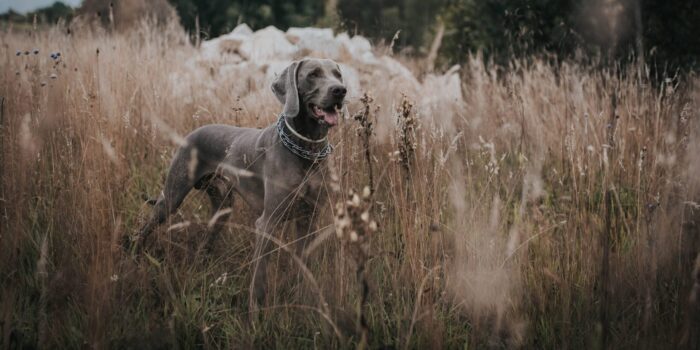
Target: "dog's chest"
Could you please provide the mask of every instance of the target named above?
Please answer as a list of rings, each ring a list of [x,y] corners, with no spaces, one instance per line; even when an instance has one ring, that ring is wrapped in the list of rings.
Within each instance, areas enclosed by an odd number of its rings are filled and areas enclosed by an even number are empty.
[[[304,186],[304,190],[305,196],[311,199],[316,202],[320,200],[326,189],[325,185],[324,176],[323,172],[319,171],[311,175],[309,179]]]
[[[323,202],[326,196],[325,168],[321,169],[315,169],[306,173],[301,180],[298,187],[297,186],[300,200],[299,204],[315,206]]]

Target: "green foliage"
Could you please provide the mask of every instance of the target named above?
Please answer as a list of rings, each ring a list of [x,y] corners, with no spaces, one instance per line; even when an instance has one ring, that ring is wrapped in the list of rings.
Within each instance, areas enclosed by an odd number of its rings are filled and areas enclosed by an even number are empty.
[[[441,52],[448,61],[463,61],[467,54],[480,51],[497,62],[503,63],[514,56],[526,56],[538,53],[554,54],[559,58],[574,57],[585,60],[591,53],[602,52],[618,59],[631,55],[640,56],[638,51],[641,47],[650,63],[662,66],[666,64],[696,68],[700,54],[700,7],[684,1],[673,1],[649,0],[608,2],[598,1],[548,0],[491,0],[487,1],[469,0],[453,0],[443,8],[441,15],[446,24],[447,31]],[[639,21],[635,18],[637,4],[639,8]],[[642,40],[638,47],[637,39]]]
[[[463,62],[469,53],[480,52],[497,63],[505,64],[513,57],[523,57],[535,54],[550,54],[558,59],[573,58],[584,61],[598,58],[602,53],[609,58],[623,59],[641,56],[638,51],[643,50],[647,62],[662,69],[679,66],[697,69],[700,46],[700,7],[687,1],[640,0],[636,1],[522,0],[312,0],[288,1],[284,0],[167,0],[175,7],[183,25],[191,33],[195,34],[197,17],[201,34],[205,39],[230,32],[238,23],[246,23],[255,30],[272,25],[284,30],[290,27],[317,26],[332,27],[368,37],[376,42],[390,43],[399,30],[399,35],[393,42],[395,48],[407,54],[425,55],[433,39],[437,21],[443,21],[446,30],[440,52],[440,60],[447,64]],[[36,13],[38,23],[55,23],[60,18],[70,19],[75,11],[59,1],[51,6],[23,16],[11,11],[0,16],[0,20],[31,23]],[[107,12],[108,0],[86,0],[80,10],[90,12]]]
[[[401,31],[395,44],[399,48],[408,48],[414,51],[425,51],[425,47],[429,45],[433,35],[432,30],[441,8],[446,4],[446,0],[390,0],[386,1],[376,0],[372,1],[354,0],[340,0],[338,4],[338,11],[344,27],[352,34],[361,34],[375,39],[379,39],[390,42],[397,31]]]
[[[195,18],[199,16],[200,28],[211,37],[227,33],[240,23],[245,23],[255,30],[272,25],[284,30],[290,27],[320,25],[335,27],[347,30],[352,34],[362,34],[374,39],[381,39],[389,42],[397,31],[402,31],[396,42],[397,47],[419,49],[429,42],[436,17],[446,0],[394,0],[384,1],[340,0],[336,5],[329,1],[313,0],[304,0],[292,2],[279,0],[252,1],[248,0],[225,1],[221,0],[208,1],[198,0],[170,0],[177,10],[183,24],[191,33],[196,29]]]
[[[567,28],[568,19],[567,14],[571,13],[572,1],[542,0],[535,1],[519,0],[495,0],[491,1],[457,0],[446,6],[442,13],[447,29],[442,53],[452,60],[462,61],[469,52],[480,50],[488,56],[505,57],[514,54],[529,54],[540,50],[557,51],[568,51],[572,49]]]
[[[323,16],[323,5],[320,1],[312,0],[295,1],[269,0],[260,1],[240,0],[235,1],[215,0],[211,1],[197,0],[171,0],[177,11],[183,25],[192,33],[195,29],[196,16],[199,16],[201,30],[211,38],[229,32],[239,23],[245,23],[255,29],[259,29],[271,25],[284,29],[295,26],[311,26]]]
[[[650,60],[663,66],[664,62],[677,63],[683,63],[696,69],[700,68],[700,16],[700,7],[696,1],[680,1],[640,0],[642,4],[642,14],[644,26],[644,37],[646,48],[650,54]]]
[[[12,9],[6,13],[0,15],[0,21],[9,21],[21,23],[31,23],[36,15],[37,22],[40,23],[55,24],[61,19],[70,20],[74,14],[74,9],[59,1],[57,1],[50,6],[43,8],[37,10],[23,15],[13,11]]]

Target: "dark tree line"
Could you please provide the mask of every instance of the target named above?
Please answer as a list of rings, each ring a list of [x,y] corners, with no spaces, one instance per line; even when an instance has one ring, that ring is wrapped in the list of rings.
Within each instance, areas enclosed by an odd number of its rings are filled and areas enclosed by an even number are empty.
[[[322,1],[301,0],[297,1],[279,0],[239,0],[235,1],[227,0],[170,0],[171,4],[175,6],[182,23],[189,31],[194,31],[196,27],[196,19],[198,18],[200,25],[200,32],[205,37],[214,37],[229,32],[240,23],[245,23],[255,30],[271,25],[284,29],[295,26],[308,26],[317,23],[324,14],[324,5]]]
[[[52,5],[35,11],[29,14],[23,15],[16,12],[11,9],[7,12],[3,14],[0,14],[0,21],[17,22],[26,22],[33,21],[36,16],[37,22],[46,23],[57,23],[60,19],[69,20],[73,17],[74,11],[75,10],[61,2],[57,2]]]
[[[397,31],[401,31],[394,43],[394,49],[410,54],[426,55],[439,24],[444,25],[444,36],[440,52],[440,62],[447,64],[463,61],[469,53],[479,51],[496,62],[505,62],[512,57],[540,54],[549,54],[558,58],[574,58],[582,60],[604,56],[627,60],[643,57],[648,63],[698,69],[700,53],[700,2],[693,0],[388,0],[167,0],[176,11],[183,26],[194,35],[199,21],[200,35],[205,38],[227,33],[240,23],[246,23],[256,30],[272,24],[283,30],[293,26],[328,26],[354,34],[362,34],[377,42],[391,43]],[[85,0],[81,12],[105,12],[112,1],[118,9],[137,8],[139,13],[165,12],[166,0]],[[60,3],[38,11],[41,20],[55,22],[59,17],[66,18],[72,15],[70,9]],[[0,16],[0,20],[15,20],[32,17],[12,13]],[[156,5],[152,12],[147,9]]]
[[[443,52],[449,58],[458,60],[477,49],[498,60],[513,56],[527,55],[535,53],[550,53],[560,57],[574,57],[585,59],[601,54],[624,60],[640,57],[655,65],[681,66],[698,69],[700,53],[700,5],[697,1],[675,0],[622,0],[616,1],[588,0],[451,0],[441,13],[450,31],[446,36]]]
[[[212,37],[230,31],[238,22],[244,22],[256,29],[272,24],[284,30],[291,26],[330,25],[338,29],[367,36],[376,41],[390,42],[400,29],[395,48],[411,54],[426,54],[439,22],[445,24],[445,35],[440,52],[443,64],[464,61],[468,53],[479,51],[498,62],[505,62],[509,57],[547,53],[562,58],[587,59],[601,55],[612,55],[620,60],[643,56],[652,64],[697,68],[700,55],[700,2],[684,0],[391,0],[228,0],[170,0],[177,10],[185,27],[193,30],[195,16],[199,16],[200,27]]]

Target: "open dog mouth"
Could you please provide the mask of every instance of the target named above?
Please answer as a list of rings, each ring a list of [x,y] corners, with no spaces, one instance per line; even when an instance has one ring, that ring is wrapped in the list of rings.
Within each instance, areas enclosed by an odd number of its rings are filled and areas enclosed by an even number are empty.
[[[338,124],[340,112],[342,105],[341,103],[337,103],[330,106],[323,108],[314,104],[310,104],[310,108],[315,117],[324,122],[330,126],[334,126]]]

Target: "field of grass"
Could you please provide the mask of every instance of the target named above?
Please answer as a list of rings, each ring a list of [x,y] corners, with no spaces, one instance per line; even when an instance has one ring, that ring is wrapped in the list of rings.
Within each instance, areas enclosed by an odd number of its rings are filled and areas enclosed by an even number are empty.
[[[700,288],[700,272],[692,273],[700,244],[698,224],[700,203],[700,85],[692,75],[650,79],[647,67],[605,68],[566,63],[555,65],[539,59],[513,61],[508,69],[494,69],[475,56],[462,66],[464,105],[444,106],[438,115],[425,115],[411,96],[377,82],[362,87],[374,100],[350,99],[349,110],[372,120],[379,131],[369,134],[357,120],[347,119],[331,133],[337,146],[329,165],[335,174],[319,227],[333,227],[337,202],[351,216],[366,210],[377,225],[376,233],[355,219],[341,236],[314,231],[316,247],[305,263],[293,258],[284,243],[271,257],[268,299],[257,315],[248,311],[255,218],[241,203],[211,255],[198,252],[211,214],[204,194],[191,193],[180,212],[158,231],[144,256],[128,256],[117,243],[123,235],[133,233],[150,210],[141,197],[158,194],[178,138],[199,126],[213,122],[258,127],[270,125],[281,108],[266,86],[242,86],[236,80],[212,93],[202,87],[208,77],[183,81],[170,79],[194,52],[180,28],[144,26],[114,35],[88,28],[0,31],[1,160],[0,245],[0,342],[3,348],[442,348],[545,348],[550,349],[631,348],[671,348],[700,346],[698,328]],[[372,167],[374,191],[370,198],[349,204],[351,190],[362,194]],[[295,238],[291,229],[278,232],[283,243]],[[15,53],[38,48],[39,54]],[[60,61],[48,56],[60,50]]]

